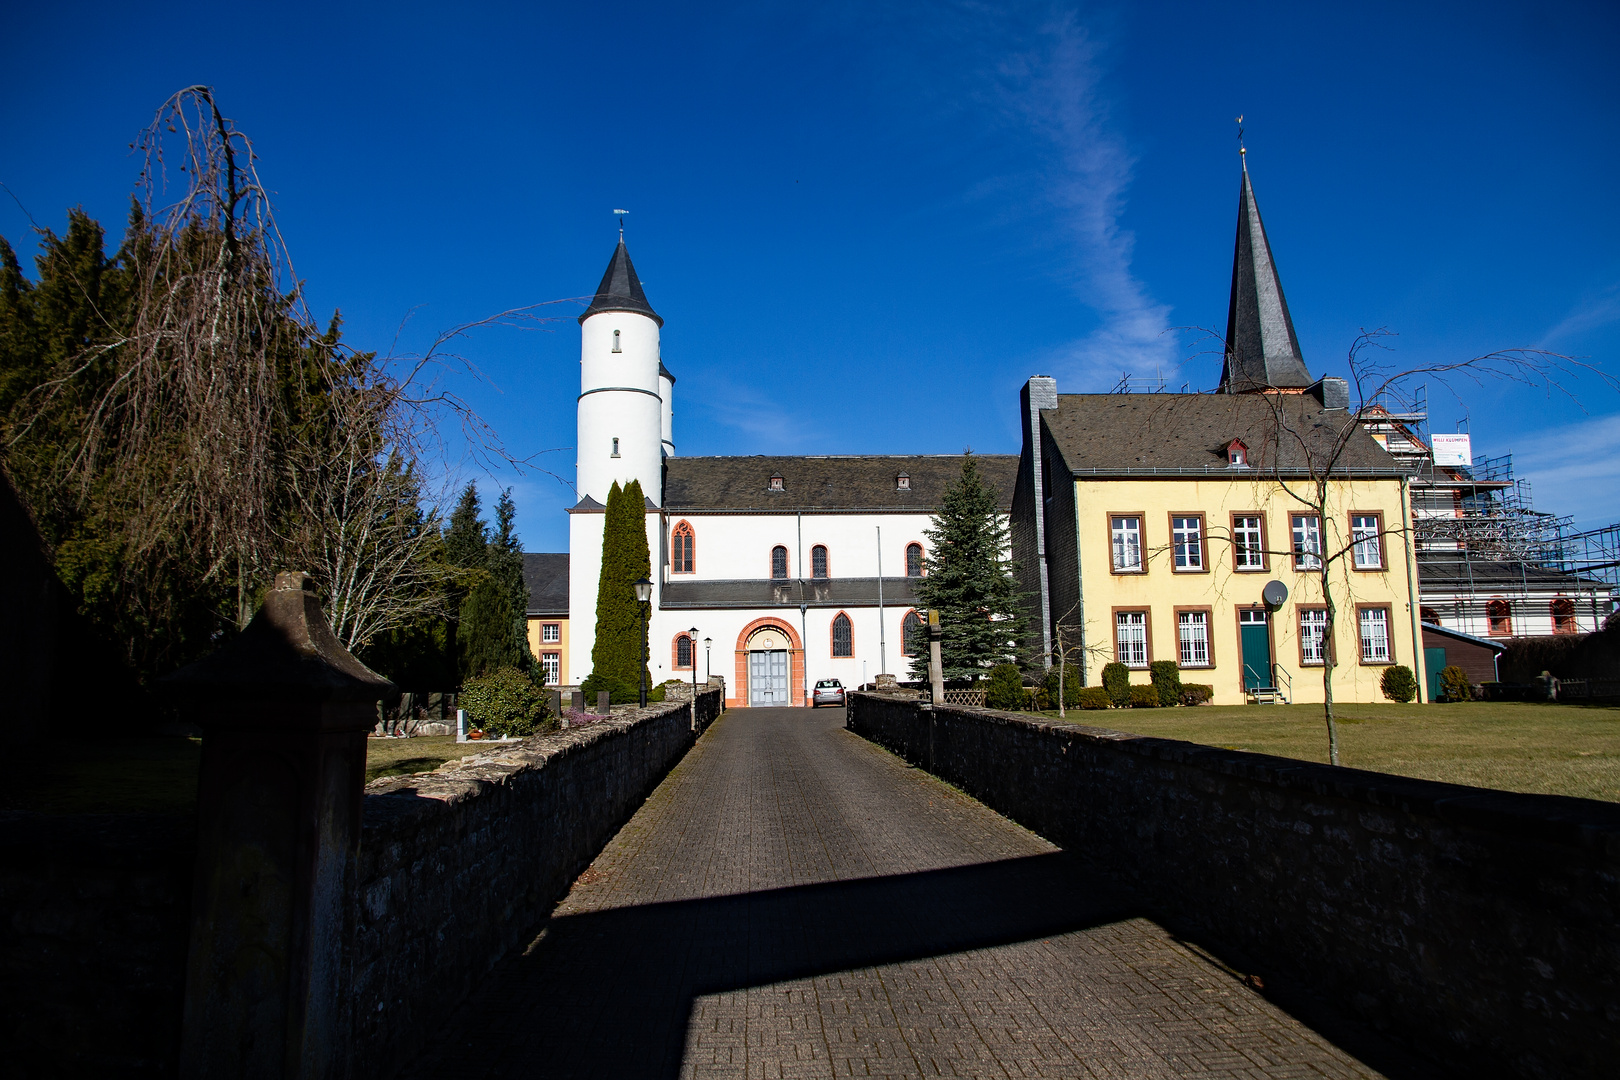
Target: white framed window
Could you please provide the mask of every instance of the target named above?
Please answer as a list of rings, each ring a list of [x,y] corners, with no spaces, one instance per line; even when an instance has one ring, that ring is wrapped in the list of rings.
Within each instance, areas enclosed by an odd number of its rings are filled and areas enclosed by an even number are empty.
[[[1208,613],[1201,611],[1185,611],[1178,614],[1178,627],[1180,662],[1181,667],[1210,667]]]
[[[1354,566],[1358,570],[1378,570],[1383,568],[1383,560],[1381,542],[1381,522],[1378,515],[1351,515]]]
[[[544,685],[560,685],[560,652],[543,652],[541,658],[541,664],[543,675]]]
[[[1112,516],[1111,521],[1112,565],[1115,572],[1141,572],[1143,568],[1141,538],[1141,518],[1137,516]]]
[[[612,353],[618,353],[622,352],[621,345],[621,330],[615,329],[612,335]]]
[[[613,458],[620,458],[620,439],[617,437],[613,437],[611,442],[612,448],[610,456]]]
[[[1326,662],[1326,649],[1327,613],[1325,609],[1304,609],[1299,612],[1301,660],[1302,665],[1315,666],[1323,666]]]
[[[1296,570],[1312,570],[1321,568],[1321,558],[1322,553],[1320,519],[1314,515],[1292,515],[1293,551]]]
[[[1265,568],[1264,543],[1262,521],[1260,515],[1238,515],[1233,517],[1233,537],[1235,556],[1235,568],[1241,570],[1260,570]]]
[[[1366,607],[1359,610],[1359,617],[1361,652],[1361,662],[1372,664],[1387,663],[1391,660],[1387,609],[1379,607]]]
[[[1203,523],[1202,515],[1187,516],[1173,516],[1171,520],[1175,569],[1181,571],[1196,571],[1204,569],[1203,541],[1202,531]]]
[[[1116,613],[1117,659],[1129,667],[1144,668],[1148,666],[1146,611],[1122,611]]]
[[[543,623],[541,630],[541,639],[543,643],[556,643],[560,642],[560,624],[556,623]]]

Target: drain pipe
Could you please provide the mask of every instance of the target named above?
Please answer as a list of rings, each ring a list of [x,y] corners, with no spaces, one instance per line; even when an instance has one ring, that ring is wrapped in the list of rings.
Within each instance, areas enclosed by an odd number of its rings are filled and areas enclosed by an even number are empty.
[[[1411,539],[1412,533],[1409,514],[1409,477],[1403,476],[1401,482],[1402,521],[1403,527],[1403,549],[1405,553],[1408,584],[1410,622],[1414,637],[1414,670],[1418,673],[1417,684],[1417,703],[1425,703],[1426,681],[1426,655],[1422,645],[1421,610],[1415,590],[1415,564]]]
[[[881,528],[879,525],[876,529],[877,537],[877,571],[878,593],[878,612],[880,639],[880,673],[887,673],[883,591],[883,583],[881,565]]]

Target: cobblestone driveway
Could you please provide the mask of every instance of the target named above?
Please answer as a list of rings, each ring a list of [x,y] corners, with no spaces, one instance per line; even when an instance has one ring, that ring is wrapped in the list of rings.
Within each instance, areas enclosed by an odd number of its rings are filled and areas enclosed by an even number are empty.
[[[1364,1077],[1377,1075],[1145,919],[1132,917],[1106,886],[1046,841],[841,728],[843,710],[744,709],[727,713],[704,737],[576,883],[534,946],[504,962],[460,1011],[416,1075],[502,1077],[808,1077],[841,1076],[1107,1077]]]

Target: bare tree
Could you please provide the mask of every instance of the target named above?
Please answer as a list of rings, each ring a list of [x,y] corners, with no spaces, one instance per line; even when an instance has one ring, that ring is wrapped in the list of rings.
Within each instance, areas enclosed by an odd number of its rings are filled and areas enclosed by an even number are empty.
[[[342,639],[352,647],[436,607],[438,594],[425,555],[437,532],[441,491],[423,490],[425,457],[449,457],[452,440],[482,464],[534,465],[514,458],[466,401],[446,387],[448,374],[482,375],[454,349],[471,330],[492,325],[541,326],[545,304],[509,311],[439,333],[421,354],[355,352],[315,327],[246,136],[221,111],[210,87],[190,86],[169,97],[133,147],[142,153],[141,196],[123,256],[132,278],[127,312],[103,312],[97,341],[33,391],[28,402],[36,418],[67,400],[80,400],[70,452],[60,456],[52,491],[116,522],[123,574],[137,582],[151,565],[185,565],[199,581],[222,586],[234,597],[230,617],[241,627],[251,617],[259,586],[283,563],[307,565],[330,594],[326,609]],[[12,443],[30,434],[25,423],[12,432]]]
[[[1519,349],[1497,351],[1463,360],[1400,370],[1383,361],[1388,330],[1363,331],[1348,348],[1348,399],[1344,410],[1310,410],[1299,407],[1304,394],[1262,390],[1258,395],[1269,405],[1268,444],[1250,458],[1259,479],[1281,491],[1318,524],[1318,535],[1275,554],[1296,559],[1300,568],[1314,570],[1326,612],[1322,675],[1330,762],[1338,764],[1338,737],[1334,710],[1333,681],[1337,658],[1332,639],[1342,598],[1353,603],[1354,587],[1349,565],[1357,546],[1374,538],[1386,549],[1392,539],[1411,535],[1405,506],[1401,524],[1382,520],[1376,532],[1343,534],[1332,511],[1336,489],[1354,471],[1345,458],[1359,438],[1368,439],[1363,428],[1375,403],[1414,379],[1427,378],[1447,385],[1459,378],[1480,386],[1487,380],[1512,382],[1566,395],[1564,380],[1582,373],[1594,374],[1611,387],[1619,385],[1614,378],[1573,358],[1541,350]]]

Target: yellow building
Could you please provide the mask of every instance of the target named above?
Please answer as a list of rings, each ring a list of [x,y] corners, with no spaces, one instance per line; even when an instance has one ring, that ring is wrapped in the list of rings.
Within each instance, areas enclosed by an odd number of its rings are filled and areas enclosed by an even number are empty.
[[[569,641],[569,553],[524,553],[524,577],[529,596],[526,614],[529,648],[541,666],[547,685],[559,685],[564,657],[568,655]]]
[[[1012,511],[1013,553],[1022,570],[1040,646],[1054,659],[1061,647],[1085,685],[1100,685],[1102,665],[1116,660],[1141,673],[1131,681],[1144,683],[1153,660],[1176,660],[1184,682],[1213,684],[1216,704],[1275,699],[1320,703],[1324,696],[1323,670],[1331,664],[1334,700],[1382,701],[1381,676],[1394,663],[1420,670],[1416,569],[1410,540],[1407,472],[1358,422],[1344,378],[1312,380],[1304,364],[1245,170],[1243,176],[1226,361],[1218,393],[1059,395],[1053,378],[1032,377],[1022,392],[1023,449]],[[1329,618],[1321,572],[1325,565],[1335,616]]]

